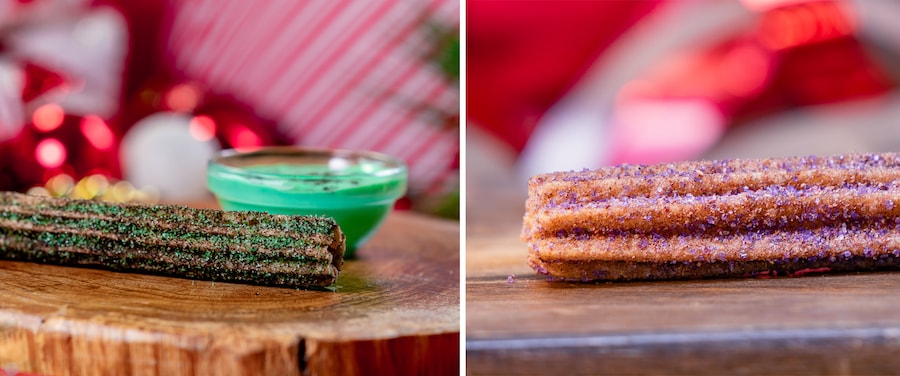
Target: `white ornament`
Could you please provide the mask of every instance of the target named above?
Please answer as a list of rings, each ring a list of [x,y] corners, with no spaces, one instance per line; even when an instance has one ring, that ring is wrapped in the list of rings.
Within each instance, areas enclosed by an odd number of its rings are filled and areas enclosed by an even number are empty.
[[[216,140],[202,141],[194,138],[189,131],[191,116],[184,114],[165,112],[151,115],[137,122],[123,138],[121,146],[121,161],[125,179],[139,188],[152,187],[158,190],[162,201],[187,203],[207,200],[210,197],[206,187],[206,169],[208,161],[217,153],[220,148]]]

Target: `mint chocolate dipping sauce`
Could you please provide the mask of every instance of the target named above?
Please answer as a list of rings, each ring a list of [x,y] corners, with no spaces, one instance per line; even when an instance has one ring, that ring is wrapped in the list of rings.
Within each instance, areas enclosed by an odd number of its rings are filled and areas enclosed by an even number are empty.
[[[347,237],[347,251],[345,257],[352,257],[354,251],[368,240],[392,208],[396,200],[406,193],[407,171],[403,162],[391,156],[373,152],[317,149],[304,149],[292,147],[267,147],[252,152],[242,153],[229,150],[210,162],[208,168],[208,188],[217,198],[223,209],[238,211],[242,210],[261,211],[278,214],[327,216],[335,219]]]

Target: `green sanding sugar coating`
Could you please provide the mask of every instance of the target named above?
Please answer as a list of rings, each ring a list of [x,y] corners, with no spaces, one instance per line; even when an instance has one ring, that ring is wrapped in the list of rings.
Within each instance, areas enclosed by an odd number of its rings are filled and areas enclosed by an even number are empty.
[[[319,151],[317,155],[310,156],[294,154],[281,158],[271,151],[264,151],[221,158],[208,165],[208,187],[217,197],[223,209],[261,211],[277,214],[327,216],[335,219],[347,237],[347,248],[346,257],[351,257],[354,250],[367,241],[392,208],[395,201],[405,194],[407,179],[405,166],[395,159],[376,153],[357,154],[350,152],[338,157],[325,155],[326,151]],[[298,149],[284,148],[270,148],[280,152],[293,153]]]
[[[58,264],[101,267],[119,271],[134,271],[200,279],[294,287],[327,286],[335,282],[343,261],[343,238],[334,220],[320,217],[278,216],[265,213],[231,212],[166,205],[119,204],[24,195],[11,192],[0,192],[0,258]]]

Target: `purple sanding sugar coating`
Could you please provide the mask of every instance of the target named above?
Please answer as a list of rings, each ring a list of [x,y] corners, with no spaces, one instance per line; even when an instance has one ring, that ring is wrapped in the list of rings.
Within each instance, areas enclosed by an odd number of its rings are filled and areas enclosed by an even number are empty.
[[[866,180],[865,173],[875,167],[900,168],[900,158],[892,154],[883,157],[878,155],[842,157],[806,157],[783,160],[757,162],[765,176],[788,172],[795,175],[782,178],[783,185],[765,185],[753,180],[720,185],[725,173],[743,173],[751,162],[731,161],[702,162],[685,169],[682,165],[646,166],[629,165],[562,176],[562,180],[592,184],[598,180],[634,178],[603,192],[575,187],[571,190],[545,191],[540,206],[558,211],[589,209],[619,210],[610,220],[621,225],[592,225],[590,231],[563,231],[554,233],[558,236],[588,241],[598,236],[623,237],[616,242],[656,253],[674,243],[681,252],[688,252],[699,260],[735,261],[728,257],[745,259],[749,256],[744,251],[727,253],[718,248],[684,248],[685,239],[713,238],[720,243],[735,237],[749,248],[761,241],[772,242],[768,252],[782,255],[781,259],[771,260],[778,263],[821,262],[825,260],[852,259],[855,253],[870,259],[887,257],[885,249],[894,242],[895,229],[884,227],[891,223],[900,226],[900,218],[892,213],[894,202],[892,198],[885,199],[885,194],[900,193],[900,184]],[[854,178],[839,182],[832,182],[833,186],[817,186],[808,179],[818,179],[819,171],[798,175],[827,166],[848,172]],[[661,211],[634,211],[643,208],[666,208],[675,205],[688,205],[684,217],[693,222],[675,223]],[[789,208],[787,215],[753,215],[749,208],[761,201],[767,202],[766,210]],[[706,194],[691,187],[710,185],[729,186],[729,192]],[[644,233],[622,226],[651,221]],[[879,193],[876,199],[852,207],[845,203],[861,202],[857,198]],[[652,225],[668,222],[674,227],[661,232]],[[778,249],[776,244],[795,244],[800,248]],[[872,246],[859,249],[867,238]],[[893,250],[892,257],[900,257],[900,250]],[[871,213],[879,210],[883,214],[874,217]],[[802,206],[797,205],[800,198],[806,198]]]
[[[762,223],[757,219],[751,219],[749,228],[774,228],[778,226],[808,226],[799,224],[806,222],[813,226],[817,226],[844,219],[858,221],[872,216],[862,214],[857,210],[850,210],[836,206],[837,200],[828,205],[805,207],[795,214],[771,218],[762,218]],[[570,210],[582,208],[596,208],[599,204],[611,211],[614,207],[639,208],[653,207],[658,208],[667,206],[672,197],[650,197],[622,198],[616,197],[596,202],[591,202],[574,204],[570,202],[559,205],[555,210]],[[736,229],[747,228],[747,224],[739,221],[741,215],[728,216],[731,207],[724,207],[720,213],[703,217],[695,223],[684,223],[682,228],[693,233],[720,232],[721,228]],[[700,206],[706,205],[714,211],[720,202],[728,202],[732,197],[710,196],[695,196],[688,194],[681,201],[690,204],[696,200]],[[742,195],[746,198],[754,199],[784,193],[778,191],[784,187],[768,187],[768,188]],[[802,191],[787,187],[784,191],[799,196],[807,196],[824,192],[837,192],[832,188],[812,188]],[[659,226],[655,223],[663,223],[667,220],[665,216],[657,218],[652,211],[645,211],[640,217],[651,226]],[[627,229],[625,223],[636,217],[635,212],[631,210],[630,214],[620,215],[615,218],[621,228]],[[854,187],[865,195],[873,187]],[[595,231],[608,231],[601,226],[597,226]],[[900,225],[900,217],[892,219]],[[814,198],[819,202],[819,197]],[[837,196],[834,200],[841,199]]]

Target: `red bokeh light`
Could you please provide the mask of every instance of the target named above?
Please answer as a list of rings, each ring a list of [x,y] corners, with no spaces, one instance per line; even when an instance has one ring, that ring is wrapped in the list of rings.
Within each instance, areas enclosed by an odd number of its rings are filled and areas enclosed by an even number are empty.
[[[262,138],[253,131],[247,127],[241,124],[236,124],[233,129],[229,141],[236,150],[245,151],[256,149],[263,146]]]
[[[50,103],[42,105],[35,110],[32,115],[32,121],[36,129],[42,132],[49,132],[59,127],[63,122],[65,113],[62,107],[57,104]]]
[[[180,84],[173,87],[166,93],[164,98],[166,106],[173,111],[182,112],[189,112],[195,109],[199,102],[200,98],[200,91],[196,86],[189,84]]]
[[[855,28],[854,20],[849,13],[848,8],[837,2],[827,1],[817,1],[787,6],[770,10],[763,15],[759,28],[761,43],[772,50],[779,50],[831,40],[850,35]]]
[[[52,138],[48,138],[41,141],[35,148],[35,157],[39,164],[45,168],[55,168],[61,166],[65,161],[67,157],[67,152],[63,143],[56,139]]]
[[[80,128],[82,133],[92,146],[101,150],[106,150],[111,148],[114,143],[114,136],[111,130],[101,117],[93,115],[89,115],[84,117],[80,124]]]
[[[215,136],[216,128],[216,122],[209,116],[202,115],[192,118],[189,124],[189,132],[194,139],[205,142],[210,140]]]

